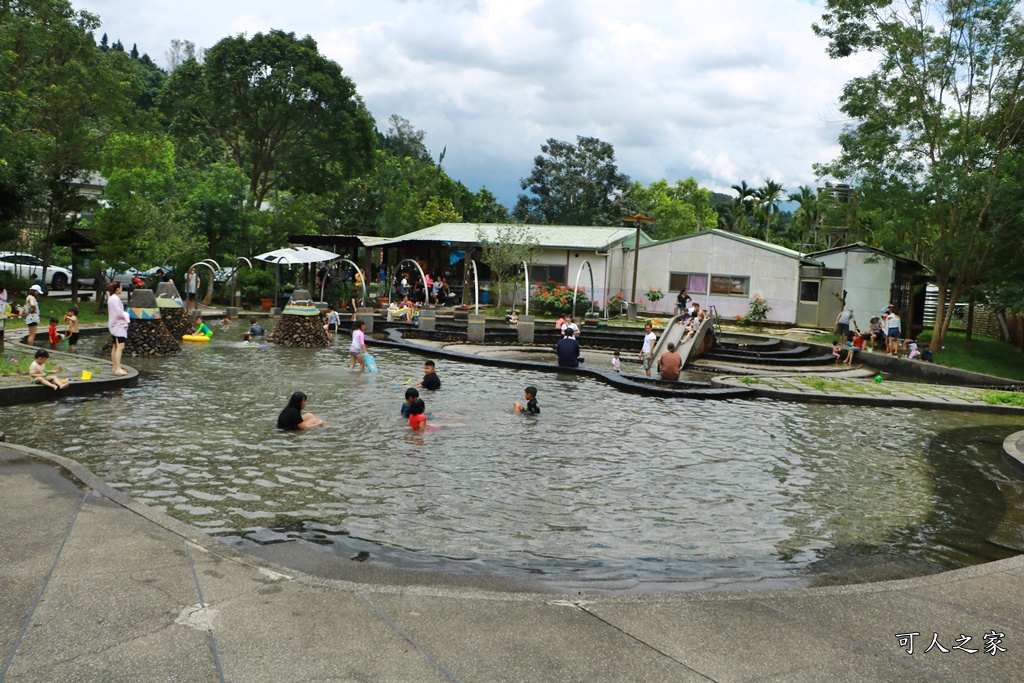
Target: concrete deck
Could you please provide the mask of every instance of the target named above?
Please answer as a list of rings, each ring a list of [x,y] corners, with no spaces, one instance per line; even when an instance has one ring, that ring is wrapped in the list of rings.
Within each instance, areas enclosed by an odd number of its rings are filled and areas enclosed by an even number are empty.
[[[1016,681],[1024,665],[1024,557],[912,580],[810,590],[602,597],[559,596],[459,586],[457,578],[411,585],[333,581],[295,572],[235,551],[115,491],[69,460],[14,446],[0,445],[0,682],[75,681]],[[912,655],[897,634],[914,633]]]

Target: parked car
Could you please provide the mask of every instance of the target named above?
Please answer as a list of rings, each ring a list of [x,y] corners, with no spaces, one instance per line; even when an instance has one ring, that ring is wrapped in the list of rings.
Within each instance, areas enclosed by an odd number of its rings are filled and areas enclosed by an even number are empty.
[[[0,252],[0,271],[10,272],[19,277],[27,278],[34,281],[42,277],[43,271],[43,260],[31,254],[19,252]],[[46,278],[42,285],[47,289],[64,290],[68,288],[71,278],[71,271],[57,266],[49,266],[46,270]]]

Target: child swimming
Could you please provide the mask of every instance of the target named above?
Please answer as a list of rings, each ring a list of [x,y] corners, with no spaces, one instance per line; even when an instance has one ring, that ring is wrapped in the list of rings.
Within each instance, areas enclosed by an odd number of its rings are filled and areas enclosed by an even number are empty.
[[[525,405],[517,400],[514,404],[514,413],[518,414],[523,413],[530,415],[540,415],[540,410],[536,399],[537,391],[536,387],[532,386],[527,386],[524,390]]]

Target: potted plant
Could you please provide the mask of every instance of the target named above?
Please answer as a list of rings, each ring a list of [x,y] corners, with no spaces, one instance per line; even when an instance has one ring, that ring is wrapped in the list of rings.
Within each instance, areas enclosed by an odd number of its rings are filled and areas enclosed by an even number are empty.
[[[388,296],[381,296],[382,284],[379,282],[372,282],[368,284],[368,295],[371,300],[375,299],[379,308],[387,307],[388,303]]]
[[[268,312],[273,304],[273,295],[275,283],[274,277],[269,271],[253,269],[240,272],[238,277],[242,299],[251,305],[257,302]]]

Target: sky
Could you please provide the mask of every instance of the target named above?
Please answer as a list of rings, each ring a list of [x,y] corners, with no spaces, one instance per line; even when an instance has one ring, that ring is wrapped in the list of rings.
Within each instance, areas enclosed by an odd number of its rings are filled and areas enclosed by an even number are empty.
[[[799,185],[816,185],[812,164],[832,160],[838,153],[837,137],[845,121],[837,106],[844,82],[870,70],[864,59],[832,61],[810,27],[823,13],[823,0],[632,0],[325,0],[72,0],[75,7],[98,14],[111,42],[134,43],[164,68],[172,39],[190,40],[205,49],[227,36],[279,29],[316,39],[322,54],[339,63],[355,85],[382,132],[396,113],[427,133],[424,141],[435,157],[445,148],[444,171],[474,191],[485,185],[507,206],[512,207],[543,143],[550,138],[574,142],[577,136],[592,136],[613,144],[619,171],[644,183],[693,177],[704,187],[732,194],[730,186],[744,180],[757,187],[769,177],[794,192]]]

